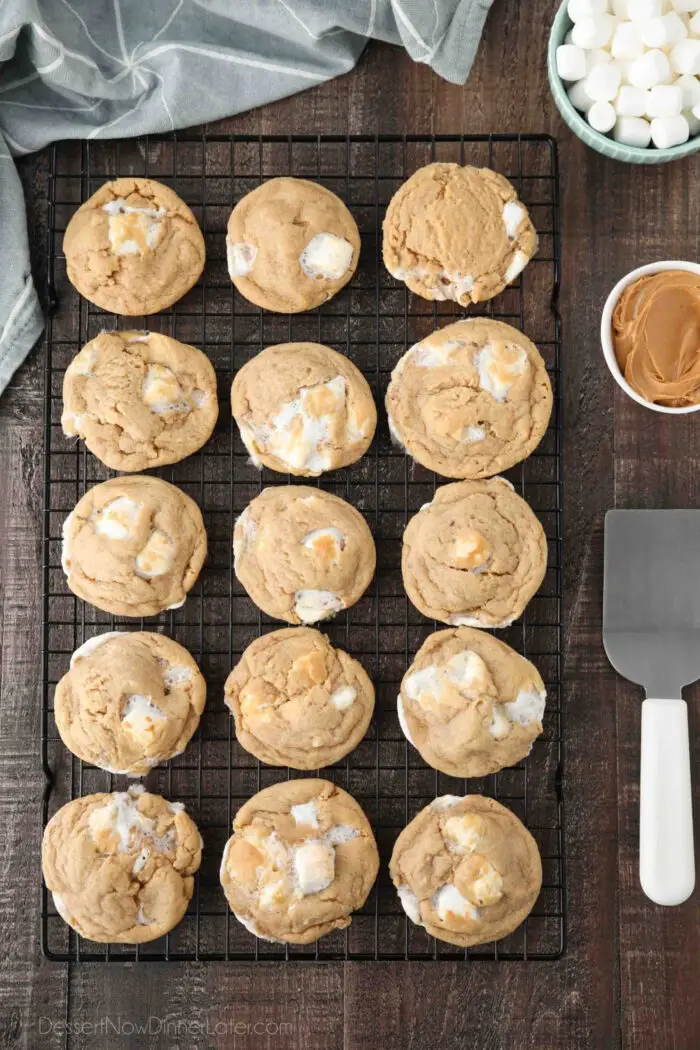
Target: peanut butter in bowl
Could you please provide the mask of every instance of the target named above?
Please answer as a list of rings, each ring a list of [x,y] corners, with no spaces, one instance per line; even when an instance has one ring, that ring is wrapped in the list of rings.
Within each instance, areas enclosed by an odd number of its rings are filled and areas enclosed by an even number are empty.
[[[615,358],[626,381],[634,391],[650,404],[674,408],[686,408],[700,405],[700,274],[682,269],[669,269],[646,274],[624,288],[613,310],[611,332]]]

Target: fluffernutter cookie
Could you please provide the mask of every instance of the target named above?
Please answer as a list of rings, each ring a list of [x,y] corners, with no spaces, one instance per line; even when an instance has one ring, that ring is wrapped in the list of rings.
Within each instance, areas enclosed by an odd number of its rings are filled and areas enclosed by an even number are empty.
[[[437,162],[419,169],[398,190],[389,204],[383,226],[383,256],[385,265],[394,278],[405,282],[410,291],[428,300],[453,300],[463,306],[491,299],[517,278],[537,249],[537,236],[527,211],[510,182],[492,169]]]
[[[363,375],[347,357],[322,344],[303,342],[270,346],[254,357],[239,370],[234,379],[231,392],[232,412],[254,465],[302,476],[317,476],[324,472],[346,466],[358,460],[369,448],[376,426],[376,409],[370,388]]]
[[[95,942],[137,944],[155,940],[173,929],[183,917],[194,891],[194,876],[201,864],[202,839],[195,824],[180,803],[171,803],[135,784],[126,792],[98,793],[76,799],[60,808],[45,827],[42,848],[42,865],[45,882],[60,916],[80,935]]]
[[[376,879],[380,861],[372,829],[360,806],[350,795],[327,780],[299,779],[275,784],[259,792],[239,809],[233,823],[233,834],[226,845],[219,874],[228,903],[237,919],[252,933],[265,940],[299,944],[310,944],[331,931],[349,926],[353,913],[363,905]]]
[[[454,626],[483,627],[506,627],[518,618],[543,581],[547,564],[547,541],[541,524],[529,506],[504,478],[458,482],[439,487],[433,500],[422,508],[409,522],[403,535],[402,570],[404,585],[410,599],[423,615]]]
[[[542,865],[536,841],[514,813],[493,799],[478,795],[455,796],[447,795],[437,798],[414,818],[401,833],[395,843],[390,863],[390,874],[405,912],[412,921],[440,940],[463,947],[480,944],[506,937],[523,922],[534,906],[542,885]]]
[[[257,639],[249,645],[225,683],[225,700],[235,719],[237,741],[248,751],[267,764],[304,770],[320,768],[337,762],[353,750],[366,734],[374,708],[374,688],[362,665],[345,652],[334,648],[323,634],[311,628],[298,627],[273,631]]]
[[[357,602],[374,576],[376,553],[372,535],[363,516],[347,502],[325,490],[299,485],[266,488],[255,497],[236,521],[233,540],[235,574],[254,603],[268,615],[295,624],[311,624],[327,618]]]
[[[80,598],[105,611],[121,616],[144,617],[182,605],[198,576],[206,556],[207,540],[202,515],[194,500],[173,485],[153,476],[136,475],[111,479],[88,490],[65,521],[63,527],[62,564],[69,588]]]
[[[411,348],[395,366],[385,399],[392,437],[420,464],[445,476],[457,478],[481,478],[496,474],[527,458],[542,440],[552,411],[552,390],[545,364],[535,345],[521,332],[504,323],[485,318],[473,318],[457,322],[435,332]]]
[[[266,310],[285,313],[295,313],[315,308],[334,296],[353,276],[359,259],[360,237],[356,223],[346,205],[332,192],[318,183],[298,178],[282,177],[268,180],[245,196],[234,208],[229,219],[226,241],[228,268],[232,282],[245,298]]]
[[[196,663],[188,651],[165,635],[148,632],[107,632],[90,638],[72,654],[69,671],[57,683],[54,703],[56,724],[63,742],[69,750],[83,760],[111,772],[135,777],[144,776],[154,767],[180,754],[186,747],[198,726],[206,699],[206,683]]]
[[[64,375],[62,426],[66,436],[80,436],[87,446],[105,465],[119,471],[139,471],[176,462],[197,451],[210,437],[218,416],[216,375],[208,358],[200,351],[160,333],[128,331],[104,331],[91,341],[73,358]]]
[[[176,302],[196,283],[204,268],[205,248],[203,235],[190,208],[167,186],[149,179],[128,177],[106,183],[81,206],[68,223],[63,244],[69,278],[80,294],[103,309],[119,315],[134,316],[157,313]]]

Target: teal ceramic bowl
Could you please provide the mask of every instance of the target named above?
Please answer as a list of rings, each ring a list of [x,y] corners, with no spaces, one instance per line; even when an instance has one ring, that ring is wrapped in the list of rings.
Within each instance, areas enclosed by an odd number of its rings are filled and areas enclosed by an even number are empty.
[[[567,9],[568,3],[564,0],[555,17],[550,36],[548,51],[548,72],[550,85],[557,108],[568,127],[587,145],[606,157],[623,162],[638,164],[659,164],[683,158],[700,150],[700,134],[690,139],[685,144],[665,149],[632,147],[616,142],[612,138],[595,131],[588,123],[583,115],[577,111],[568,98],[564,84],[558,74],[556,64],[556,49],[565,42],[565,37],[573,23],[569,17]]]

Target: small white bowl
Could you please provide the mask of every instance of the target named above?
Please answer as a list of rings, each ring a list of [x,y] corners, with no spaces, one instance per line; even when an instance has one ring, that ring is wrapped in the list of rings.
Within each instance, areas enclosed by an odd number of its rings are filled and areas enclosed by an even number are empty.
[[[653,411],[665,414],[678,415],[694,412],[700,410],[700,404],[681,407],[669,407],[649,402],[634,390],[626,381],[620,369],[615,355],[612,336],[612,314],[625,288],[644,276],[670,270],[683,270],[700,276],[700,264],[684,261],[666,260],[638,267],[619,280],[610,293],[603,308],[601,323],[601,342],[604,356],[609,369],[619,386],[628,396],[641,405]]]

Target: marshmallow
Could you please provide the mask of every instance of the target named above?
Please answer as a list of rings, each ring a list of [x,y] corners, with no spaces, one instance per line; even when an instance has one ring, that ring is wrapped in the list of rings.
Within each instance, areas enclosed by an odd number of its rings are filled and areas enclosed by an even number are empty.
[[[700,133],[700,117],[696,117],[691,110],[684,110],[682,115],[688,123],[690,136],[694,137]]]
[[[229,274],[232,280],[236,277],[245,276],[250,272],[254,264],[258,249],[257,246],[247,242],[239,242],[231,243],[227,240],[226,244],[227,254],[227,263]]]
[[[314,800],[312,798],[309,802],[292,806],[290,812],[296,825],[308,825],[314,828],[319,828],[318,817],[318,811]]]
[[[521,348],[514,345],[509,346],[488,342],[472,358],[479,375],[480,388],[488,393],[497,401],[504,402],[509,390],[516,378],[527,370],[528,360],[526,352]],[[599,67],[603,71],[609,67]]]
[[[496,904],[503,896],[503,877],[489,861],[483,859],[478,869],[477,875],[472,881],[468,889],[471,900],[480,906],[486,906]]]
[[[164,669],[163,674],[164,686],[168,689],[178,686],[184,685],[192,680],[192,672],[190,668],[183,665],[170,665]]]
[[[627,72],[627,78],[633,86],[643,89],[648,89],[657,85],[667,82],[670,76],[670,67],[669,60],[663,51],[655,49],[649,51],[631,63]]]
[[[627,20],[629,16],[628,13],[628,0],[612,0],[611,9],[612,7],[612,13],[621,20]]]
[[[344,238],[330,232],[323,232],[314,236],[308,243],[299,256],[300,267],[306,275],[312,278],[339,279],[345,275],[352,263],[353,247],[351,243]]]
[[[640,37],[646,46],[652,48],[666,48],[687,37],[687,29],[678,15],[674,12],[670,12],[659,18],[655,18],[637,24]]]
[[[314,529],[308,533],[302,538],[301,543],[304,547],[312,551],[323,565],[330,565],[336,562],[340,554],[345,548],[345,536],[340,530],[332,526],[324,528]]]
[[[641,117],[646,114],[649,95],[649,91],[623,84],[614,103],[614,107],[618,116]]]
[[[587,113],[587,119],[591,127],[595,130],[604,134],[610,131],[615,125],[617,118],[617,114],[611,102],[607,101],[596,101]]]
[[[333,882],[335,875],[335,852],[333,847],[322,841],[314,840],[297,847],[294,852],[293,869],[300,890],[303,895],[315,894],[326,888]]]
[[[607,12],[590,17],[585,17],[575,23],[572,38],[575,45],[586,49],[604,47],[610,40],[617,24],[616,18]]]
[[[94,527],[95,532],[110,539],[117,540],[130,538],[133,533],[133,527],[136,523],[141,506],[127,496],[121,496],[105,505],[97,515]]]
[[[608,0],[569,0],[567,11],[570,17],[573,22],[579,21],[584,18],[593,16],[607,12],[608,6]]]
[[[669,148],[683,143],[688,140],[690,133],[688,121],[681,115],[658,117],[651,121],[651,138],[657,148]]]
[[[140,255],[156,247],[160,225],[167,213],[166,209],[140,208],[129,206],[124,199],[116,199],[106,203],[102,208],[108,215],[108,234],[111,248],[117,256],[132,254]]]
[[[658,85],[650,89],[647,104],[646,115],[651,118],[674,117],[681,113],[683,98],[683,93],[681,87],[674,85]]]
[[[613,57],[630,61],[638,58],[644,53],[644,43],[640,35],[640,25],[632,22],[627,21],[619,23],[616,28],[612,39],[611,50]]]
[[[700,74],[700,40],[689,38],[679,41],[673,48],[670,55],[670,62],[671,68],[675,73],[682,74],[691,74],[695,75]]]
[[[516,200],[511,200],[504,206],[502,214],[503,221],[506,228],[506,233],[509,240],[515,240],[520,226],[527,214],[525,208]],[[585,56],[581,67],[585,70]],[[585,54],[581,52],[582,57]],[[574,79],[580,79],[579,76]]]
[[[455,918],[469,918],[476,921],[480,916],[479,910],[468,901],[452,883],[448,883],[433,895],[431,902],[440,919],[445,922]]]
[[[144,402],[155,414],[165,414],[172,411],[189,411],[189,405],[176,375],[167,366],[157,363],[148,364],[147,372],[142,382],[141,393]]]
[[[692,113],[696,118],[700,119],[700,101],[699,103],[693,106],[692,109]],[[64,528],[65,530],[65,526],[64,524]]]
[[[615,61],[605,65],[601,65],[592,70],[586,77],[585,88],[586,92],[594,102],[609,102],[617,96],[622,81],[622,72],[620,67]]]
[[[417,897],[407,884],[397,887],[397,892],[401,904],[404,911],[410,920],[416,924],[423,925],[420,914],[420,905]],[[54,893],[54,901],[56,896]]]
[[[684,13],[694,11],[698,11],[700,8],[700,0],[671,0],[671,3],[675,11]]]
[[[121,723],[123,728],[131,733],[138,741],[146,746],[152,742],[159,729],[166,720],[166,716],[164,712],[151,702],[151,697],[140,694],[133,694],[128,697],[122,714]]]
[[[468,813],[458,816],[451,816],[445,822],[442,829],[443,836],[450,840],[449,845],[453,851],[469,853],[474,852],[486,833],[487,828],[484,819],[477,814]]]
[[[611,54],[606,49],[599,48],[584,51],[586,62],[586,74],[598,66],[612,62]]]
[[[693,106],[697,105],[700,101],[700,81],[694,76],[688,74],[684,74],[676,78],[675,85],[681,88],[682,94],[682,110],[692,110]]]
[[[331,703],[335,706],[338,711],[343,711],[349,708],[355,700],[357,693],[353,686],[346,685],[338,688],[331,693],[330,698]]]
[[[535,723],[542,723],[546,701],[546,694],[534,689],[519,691],[514,701],[505,704],[504,708],[510,722],[525,726]]]
[[[577,81],[583,78],[586,74],[586,55],[584,50],[574,45],[560,45],[556,51],[556,56],[557,70],[559,75],[563,80],[572,81]]]
[[[163,530],[154,529],[143,549],[137,555],[135,561],[135,572],[143,578],[151,578],[163,575],[169,570],[173,560],[174,548],[172,540]]]
[[[89,656],[92,652],[111,638],[120,636],[120,632],[112,631],[108,631],[90,638],[74,651],[70,659],[70,667],[72,668],[76,662]]]
[[[586,80],[574,83],[568,91],[568,97],[574,107],[581,112],[587,112],[591,106],[593,101],[587,93],[585,86]]]
[[[648,121],[640,117],[626,116],[619,116],[612,133],[615,141],[634,147],[646,148],[651,140],[651,129]]]
[[[73,358],[68,367],[67,371],[74,375],[89,376],[93,375],[93,367],[97,357],[97,351],[94,345],[88,344]]]
[[[514,255],[504,275],[504,281],[507,285],[514,281],[525,268],[529,261],[529,257],[525,252],[518,250]]]
[[[627,5],[627,16],[631,21],[640,22],[661,16],[663,12],[663,7],[662,0],[628,0]]]
[[[342,599],[334,593],[326,590],[312,589],[302,589],[295,592],[295,611],[301,622],[305,624],[317,622],[343,609],[344,605]]]

